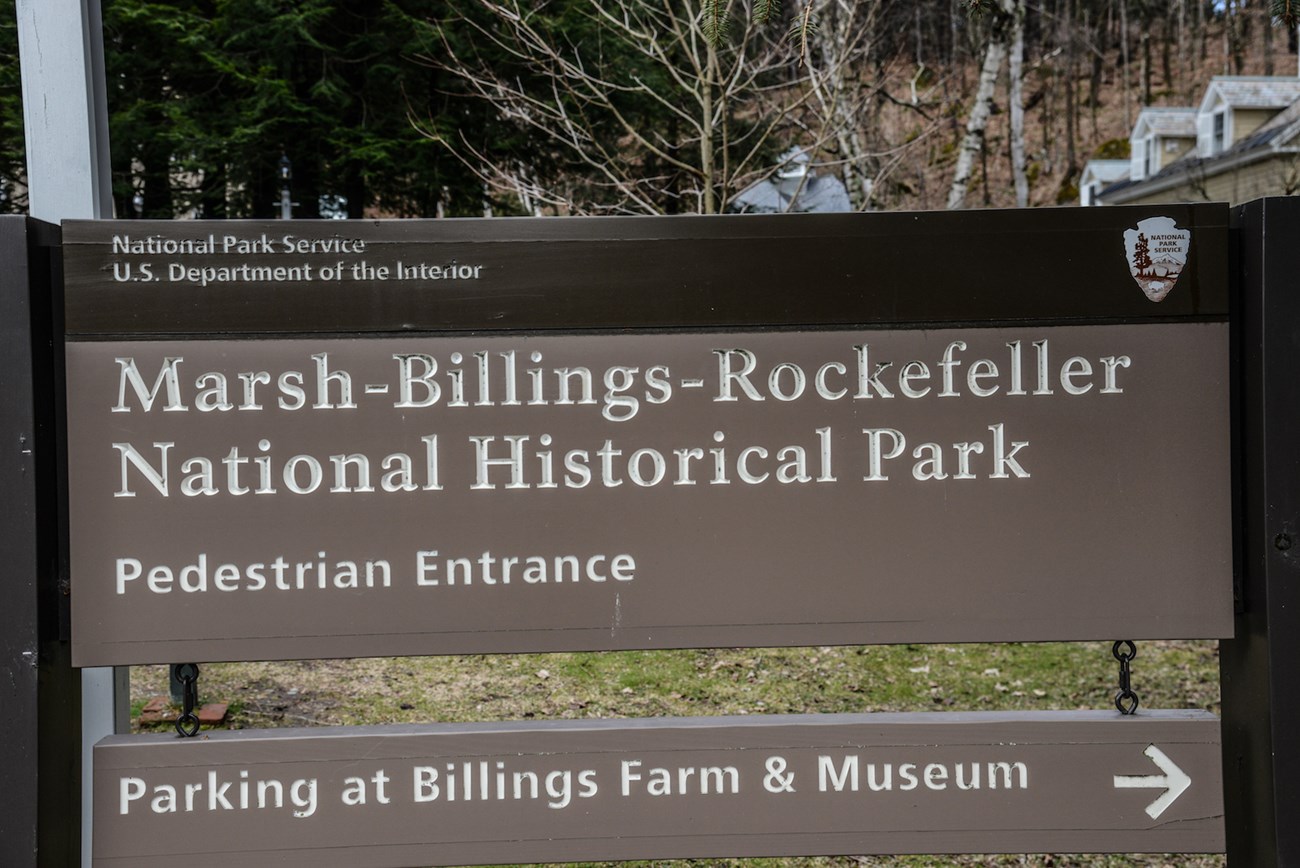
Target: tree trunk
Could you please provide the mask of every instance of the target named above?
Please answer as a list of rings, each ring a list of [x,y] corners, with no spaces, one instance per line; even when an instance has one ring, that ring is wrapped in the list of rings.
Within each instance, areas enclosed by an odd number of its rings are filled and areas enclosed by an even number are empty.
[[[1124,113],[1124,128],[1131,130],[1133,125],[1131,88],[1130,83],[1129,37],[1127,13],[1127,0],[1120,0],[1120,43],[1122,86]]]
[[[1264,17],[1262,29],[1263,39],[1263,53],[1264,75],[1271,77],[1274,73],[1273,40],[1272,28],[1267,7],[1261,11]]]
[[[962,39],[955,43],[960,51],[956,65],[958,71],[959,81],[958,93],[964,93],[968,92],[968,84],[966,76],[967,64],[962,61],[971,54],[971,47],[968,40]],[[964,6],[963,0],[953,0],[952,9],[954,39],[958,39],[963,31],[959,26],[961,13],[960,8]]]
[[[136,218],[137,214],[134,205],[134,197],[136,182],[133,163],[129,149],[120,147],[111,150],[111,164],[114,210],[114,216],[119,219]],[[6,185],[6,191],[13,190]]]
[[[1199,40],[1199,55],[1200,61],[1205,62],[1208,58],[1208,37],[1205,19],[1205,3],[1199,0],[1195,3],[1196,13],[1196,29]]]
[[[1025,41],[1025,28],[1026,0],[1015,0],[1011,30],[1011,47],[1009,59],[1009,80],[1010,147],[1016,207],[1028,207],[1029,190],[1026,169],[1026,158],[1024,136],[1023,68]]]
[[[1237,75],[1241,75],[1244,67],[1243,45],[1245,41],[1243,30],[1249,23],[1239,8],[1239,2],[1233,2],[1229,1],[1229,11],[1232,63]]]
[[[173,205],[171,186],[171,154],[167,143],[147,143],[141,150],[140,161],[143,166],[142,178],[143,182],[143,205],[142,216],[147,219],[157,219],[172,220],[177,216]]]
[[[1007,9],[1012,0],[999,0],[998,8],[989,15],[989,35],[974,101],[960,148],[946,207],[951,211],[963,207],[975,158],[983,149],[987,124],[991,111],[997,77],[1007,52]]]
[[[1055,138],[1050,131],[1055,120],[1054,107],[1054,98],[1055,86],[1044,86],[1039,123],[1039,129],[1041,137],[1041,149],[1044,174],[1051,175],[1055,162],[1055,154],[1053,148]]]
[[[352,167],[344,181],[344,194],[347,201],[347,211],[348,219],[363,219],[365,215],[365,209],[369,198],[365,178],[359,167]]]
[[[292,211],[294,217],[298,219],[320,219],[320,196],[322,192],[322,167],[317,153],[313,147],[306,154],[300,154],[294,161],[291,189]]]
[[[1083,28],[1098,48],[1092,54],[1092,59],[1089,80],[1088,102],[1093,111],[1095,135],[1095,115],[1100,102],[1100,94],[1104,57],[1105,35],[1104,24],[1091,26],[1089,10],[1085,8],[1083,12]]]
[[[809,71],[808,83],[818,111],[818,125],[832,137],[840,174],[855,210],[869,210],[873,205],[878,159],[872,152],[867,136],[879,129],[877,114],[879,101],[871,97],[864,87],[874,67],[876,80],[883,78],[884,72],[873,63],[879,4],[858,4],[852,0],[820,0],[812,13],[821,24],[810,32],[809,39],[816,62]],[[918,17],[915,21],[917,39],[922,34],[921,21]],[[922,44],[918,41],[915,49],[922,52]]]
[[[225,164],[217,163],[204,173],[200,206],[202,210],[200,216],[209,219],[225,219],[228,215],[226,198],[227,176]]]
[[[1187,0],[1178,0],[1177,29],[1178,64],[1177,64],[1179,83],[1181,93],[1181,85],[1188,80],[1186,74],[1188,66],[1189,54],[1188,49],[1186,4]],[[1190,52],[1194,71],[1195,65],[1195,52]],[[1189,103],[1191,98],[1189,94],[1185,98]]]
[[[1172,50],[1172,45],[1174,41],[1174,17],[1172,13],[1172,8],[1167,8],[1164,18],[1163,38],[1161,49],[1161,59],[1164,89],[1173,91]]]
[[[987,146],[980,148],[981,172],[980,176],[982,199],[982,207],[987,208],[992,207],[992,202],[989,184],[988,159],[988,152],[989,148]]]
[[[1152,101],[1152,54],[1150,32],[1149,33],[1150,22],[1149,18],[1144,20],[1140,40],[1142,52],[1141,65],[1142,99],[1142,106],[1149,106]]]
[[[917,4],[915,11],[915,61],[917,66],[924,66],[922,48],[923,44],[922,33],[922,19],[921,4]]]
[[[958,10],[959,0],[950,0],[948,9],[949,39],[949,56],[946,63],[958,71],[958,76],[964,78],[964,74],[961,70],[963,65],[958,60],[961,44]]]
[[[1065,17],[1063,17],[1066,60],[1065,100],[1066,122],[1066,166],[1067,176],[1071,177],[1077,173],[1078,104],[1077,93],[1077,56],[1074,23],[1074,3],[1067,0]]]
[[[274,159],[268,154],[255,171],[253,183],[247,193],[249,197],[248,212],[256,219],[276,219],[279,215],[280,187],[274,164]]]
[[[710,39],[707,49],[704,79],[701,83],[702,99],[701,104],[700,145],[702,178],[701,182],[703,186],[702,195],[701,212],[705,214],[713,214],[717,212],[714,192],[715,176],[713,137],[713,113],[714,85],[716,78],[716,50],[713,43]]]

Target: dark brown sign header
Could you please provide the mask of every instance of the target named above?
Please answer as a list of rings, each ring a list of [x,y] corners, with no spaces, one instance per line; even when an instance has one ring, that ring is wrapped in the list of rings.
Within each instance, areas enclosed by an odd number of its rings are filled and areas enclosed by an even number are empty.
[[[1139,325],[772,333],[75,342],[68,346],[74,661],[79,665],[205,660],[746,645],[1208,637],[1231,632],[1226,323],[1187,322]]]
[[[1222,204],[1017,211],[713,217],[359,221],[106,221],[65,223],[66,324],[69,335],[82,338],[452,331],[889,326],[906,324],[1124,321],[1227,317],[1227,208]]]
[[[865,853],[1066,852],[1217,852],[1223,849],[1223,809],[1218,720],[1206,712],[1173,710],[1123,718],[1113,712],[898,714],[407,726],[213,733],[199,742],[164,736],[114,736],[95,746],[95,865],[101,866],[293,864],[363,868],[441,864]]]

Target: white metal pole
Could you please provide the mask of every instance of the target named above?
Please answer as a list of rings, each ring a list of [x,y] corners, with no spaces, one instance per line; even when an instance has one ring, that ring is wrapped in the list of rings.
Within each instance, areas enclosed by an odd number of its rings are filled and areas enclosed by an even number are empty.
[[[30,208],[33,217],[56,223],[64,219],[94,219],[112,216],[112,204],[100,0],[17,0],[17,4]]]
[[[112,217],[112,205],[101,11],[99,0],[16,0],[23,98],[30,216],[56,223],[66,219],[91,219]],[[128,668],[82,670],[82,813],[81,834],[82,866],[90,866],[92,826],[92,745],[101,738],[129,727]]]

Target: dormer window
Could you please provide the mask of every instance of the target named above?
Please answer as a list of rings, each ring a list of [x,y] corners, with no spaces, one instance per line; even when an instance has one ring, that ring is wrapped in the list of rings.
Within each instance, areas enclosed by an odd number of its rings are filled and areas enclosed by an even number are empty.
[[[1155,149],[1155,140],[1152,138],[1147,138],[1144,142],[1143,150],[1144,154],[1143,173],[1144,177],[1150,177],[1153,173],[1153,157]]]
[[[1225,151],[1226,110],[1221,109],[1213,114],[1212,153],[1217,154]]]

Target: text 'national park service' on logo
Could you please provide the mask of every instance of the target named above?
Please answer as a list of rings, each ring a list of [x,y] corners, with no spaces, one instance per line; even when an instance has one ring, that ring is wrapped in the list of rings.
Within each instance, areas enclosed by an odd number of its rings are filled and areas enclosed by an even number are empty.
[[[1192,232],[1178,227],[1172,218],[1160,216],[1139,221],[1136,228],[1125,230],[1124,235],[1126,254],[1132,276],[1148,299],[1159,303],[1173,288],[1186,264]]]

